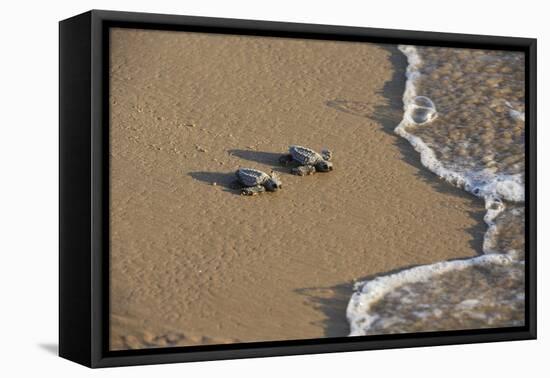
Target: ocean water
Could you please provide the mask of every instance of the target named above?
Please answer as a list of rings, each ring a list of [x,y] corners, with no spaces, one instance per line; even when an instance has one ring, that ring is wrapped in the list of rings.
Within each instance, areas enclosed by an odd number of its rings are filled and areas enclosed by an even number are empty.
[[[357,284],[347,309],[347,315],[351,330],[350,336],[376,334],[516,326],[524,325],[525,291],[524,247],[525,213],[525,58],[523,53],[485,50],[410,46],[398,46],[408,60],[406,89],[403,96],[404,118],[394,131],[409,141],[419,154],[423,165],[444,180],[484,200],[486,209],[485,221],[487,228],[479,256],[468,259],[441,262],[407,269]]]

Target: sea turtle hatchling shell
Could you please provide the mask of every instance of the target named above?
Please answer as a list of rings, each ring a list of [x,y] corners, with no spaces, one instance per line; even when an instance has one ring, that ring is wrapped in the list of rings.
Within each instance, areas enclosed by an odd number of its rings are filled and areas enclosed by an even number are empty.
[[[269,175],[262,171],[250,168],[240,168],[236,171],[236,175],[240,183],[245,186],[252,187],[264,184],[270,177]]]
[[[313,150],[309,148],[301,146],[295,145],[289,146],[289,152],[294,160],[296,160],[299,164],[304,165],[314,165],[318,162],[323,160],[323,158],[320,154]]]

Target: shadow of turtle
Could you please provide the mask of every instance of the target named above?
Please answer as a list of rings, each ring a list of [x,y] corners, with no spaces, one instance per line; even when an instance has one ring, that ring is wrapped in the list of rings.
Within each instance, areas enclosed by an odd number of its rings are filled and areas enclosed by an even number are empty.
[[[234,173],[217,172],[199,171],[187,173],[189,176],[196,180],[208,185],[214,185],[222,187],[224,191],[239,195],[241,187],[238,182]]]
[[[242,159],[266,165],[270,167],[270,170],[281,173],[288,173],[284,166],[280,163],[279,159],[283,156],[283,153],[279,153],[260,151],[250,150],[234,149],[227,151],[232,155]],[[269,170],[266,170],[266,173],[269,173]]]

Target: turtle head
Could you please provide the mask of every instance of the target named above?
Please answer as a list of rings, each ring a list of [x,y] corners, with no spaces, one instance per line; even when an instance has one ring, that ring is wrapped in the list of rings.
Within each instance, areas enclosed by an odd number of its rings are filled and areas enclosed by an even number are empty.
[[[332,162],[326,161],[327,160],[322,160],[315,164],[315,167],[316,171],[321,172],[328,172],[333,170],[333,166]]]
[[[270,178],[266,181],[265,186],[266,190],[272,192],[274,192],[282,188],[282,183],[278,175],[273,171],[271,171],[270,176]]]

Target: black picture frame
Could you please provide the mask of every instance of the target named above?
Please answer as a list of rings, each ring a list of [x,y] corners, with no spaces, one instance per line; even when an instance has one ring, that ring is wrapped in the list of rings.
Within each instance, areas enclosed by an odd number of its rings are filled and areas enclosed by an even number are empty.
[[[60,172],[59,213],[59,356],[90,367],[100,367],[319,353],[531,339],[536,338],[536,62],[536,39],[365,28],[183,16],[93,10],[59,22],[59,140]],[[108,120],[108,53],[109,45],[108,32],[110,27],[120,27],[314,39],[475,48],[521,51],[526,54],[526,291],[525,326],[521,327],[336,338],[179,347],[116,351],[108,351],[109,275],[109,231]]]

